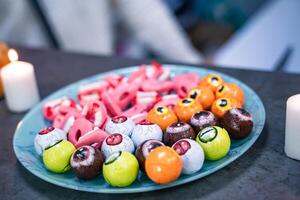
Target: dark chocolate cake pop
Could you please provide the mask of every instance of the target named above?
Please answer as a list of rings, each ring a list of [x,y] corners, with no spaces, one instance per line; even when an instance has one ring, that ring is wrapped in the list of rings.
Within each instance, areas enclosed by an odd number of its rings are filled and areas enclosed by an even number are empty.
[[[91,179],[96,177],[101,172],[104,159],[100,151],[91,146],[82,146],[74,152],[71,158],[70,162],[74,172],[75,172],[76,176],[82,179]]]
[[[178,122],[171,124],[169,127],[168,126],[164,135],[164,143],[169,146],[171,146],[176,142],[181,139],[187,138],[190,139],[194,139],[195,137],[195,133],[192,127],[188,124],[184,122]]]
[[[253,127],[253,120],[251,114],[245,110],[240,108],[233,108],[228,111],[225,114],[221,119],[223,127],[227,130],[231,138],[236,139],[242,139],[246,137],[250,134]]]
[[[210,126],[214,126],[218,125],[218,120],[217,118],[212,112],[208,111],[201,111],[196,113],[191,117],[190,123],[196,133],[197,133],[203,129]]]

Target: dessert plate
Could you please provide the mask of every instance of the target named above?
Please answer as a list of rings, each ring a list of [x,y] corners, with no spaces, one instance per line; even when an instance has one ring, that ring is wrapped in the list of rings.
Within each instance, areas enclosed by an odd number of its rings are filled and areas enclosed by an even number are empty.
[[[252,89],[242,82],[225,74],[215,71],[183,65],[170,65],[168,64],[163,66],[169,68],[173,74],[196,73],[201,77],[213,73],[220,75],[227,82],[232,82],[237,84],[244,90],[245,96],[245,109],[251,113],[253,117],[254,125],[252,132],[247,138],[236,141],[232,140],[230,151],[226,157],[217,161],[205,161],[201,170],[191,175],[182,175],[174,182],[163,185],[156,184],[147,178],[146,174],[140,173],[138,179],[130,186],[123,188],[116,188],[109,186],[101,175],[97,178],[93,180],[86,181],[78,179],[71,171],[64,174],[55,174],[48,171],[44,166],[42,160],[35,151],[33,142],[36,133],[41,129],[51,124],[43,118],[41,110],[44,103],[50,100],[64,96],[67,96],[76,99],[77,90],[79,86],[98,80],[111,73],[115,73],[127,76],[138,68],[137,66],[119,69],[100,74],[78,81],[63,88],[55,92],[46,98],[29,112],[25,116],[18,125],[14,136],[13,145],[16,156],[22,165],[33,174],[42,179],[50,183],[63,187],[83,191],[101,193],[133,193],[157,190],[171,187],[194,181],[217,171],[226,166],[238,158],[250,148],[260,135],[264,126],[265,120],[265,110],[261,100],[258,96]]]

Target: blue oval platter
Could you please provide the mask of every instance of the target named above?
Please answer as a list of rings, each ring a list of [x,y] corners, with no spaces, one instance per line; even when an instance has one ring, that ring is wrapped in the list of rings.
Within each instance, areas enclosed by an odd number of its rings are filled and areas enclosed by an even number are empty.
[[[252,114],[254,122],[254,126],[252,132],[247,138],[240,140],[232,140],[230,151],[227,156],[217,161],[205,161],[201,170],[191,175],[181,175],[176,181],[169,184],[161,185],[156,184],[146,177],[146,175],[140,172],[138,179],[130,186],[123,188],[116,188],[109,186],[101,175],[97,178],[92,180],[86,181],[78,179],[72,171],[64,174],[57,174],[49,172],[44,166],[42,160],[35,151],[33,142],[36,133],[41,129],[51,124],[43,118],[41,110],[44,103],[50,100],[65,96],[76,99],[78,87],[103,78],[105,76],[111,73],[115,73],[127,76],[138,68],[137,66],[119,69],[100,74],[78,81],[63,88],[55,92],[46,98],[36,106],[22,119],[18,125],[14,136],[13,145],[16,156],[22,165],[34,175],[48,182],[63,187],[83,191],[101,193],[133,193],[157,190],[172,187],[194,181],[217,171],[228,165],[247,151],[254,143],[258,138],[262,131],[265,121],[265,110],[262,102],[259,97],[252,89],[242,82],[225,74],[215,71],[184,65],[175,65],[167,64],[163,66],[169,68],[173,74],[196,73],[202,77],[208,74],[214,73],[222,76],[225,81],[235,83],[243,89],[245,94],[245,103],[244,108]]]

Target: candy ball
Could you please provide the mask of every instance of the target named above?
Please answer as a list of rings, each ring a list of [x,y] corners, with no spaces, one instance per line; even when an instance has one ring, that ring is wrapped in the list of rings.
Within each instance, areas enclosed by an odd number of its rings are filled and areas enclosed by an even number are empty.
[[[228,131],[231,138],[236,139],[241,139],[246,137],[251,133],[253,126],[253,121],[252,117],[250,113],[243,109],[237,108],[233,108],[226,112],[222,119],[221,119],[223,127]]]
[[[36,151],[38,155],[42,155],[43,151],[47,148],[53,145],[62,140],[66,140],[67,136],[66,132],[60,129],[52,127],[48,127],[43,129],[35,136],[34,142],[34,146]]]
[[[223,116],[226,112],[232,108],[240,108],[242,107],[240,103],[237,100],[229,98],[220,98],[216,100],[215,100],[211,108],[211,110],[214,114],[215,116],[219,118]]]
[[[178,122],[171,124],[166,130],[166,131],[164,135],[164,143],[169,146],[171,146],[177,141],[184,138],[193,139],[195,138],[195,134],[194,131],[190,125],[184,122]]]
[[[82,179],[91,179],[97,177],[102,169],[102,164],[103,166],[104,159],[100,151],[97,149],[91,146],[82,146],[75,151],[72,156],[70,162],[72,168],[77,177],[78,177]]]
[[[201,111],[196,113],[191,117],[190,124],[193,128],[196,133],[197,133],[204,128],[208,127],[209,126],[214,126],[218,125],[218,120],[212,112],[208,111]]]
[[[173,111],[171,109],[164,106],[158,106],[160,107],[155,107],[149,111],[146,121],[148,121],[158,125],[162,130],[163,131],[165,131],[167,127],[173,123],[178,121],[177,117]]]
[[[46,149],[43,153],[43,160],[44,164],[48,170],[53,172],[56,173],[63,173],[69,170],[70,168],[70,159],[73,153],[76,149],[72,143],[66,140],[61,140],[61,141],[50,147]]]
[[[135,155],[138,160],[141,170],[145,171],[144,170],[145,164],[145,161],[150,152],[156,148],[160,146],[164,146],[164,144],[160,141],[152,139],[145,141],[136,149]]]
[[[233,83],[224,83],[217,88],[216,93],[216,98],[220,98],[225,97],[235,99],[240,102],[241,105],[245,104],[244,103],[244,93],[242,89],[237,85]]]
[[[131,153],[135,152],[134,151],[134,144],[130,138],[127,135],[123,135],[118,133],[114,133],[114,134],[109,135],[104,141],[101,148],[101,151],[105,157],[105,158],[109,157],[112,153],[120,151],[127,151]]]
[[[150,122],[141,122],[140,124],[136,125],[132,133],[131,138],[134,143],[136,147],[143,143],[145,141],[151,139],[162,141],[163,132],[159,126]]]
[[[200,85],[201,86],[210,88],[214,93],[220,85],[223,84],[224,81],[223,80],[219,75],[213,74],[211,74],[206,76],[201,80]]]
[[[146,159],[145,164],[145,168],[147,176],[153,181],[158,184],[166,184],[176,180],[180,175],[182,171],[183,165],[182,161],[180,157],[176,152],[176,151],[169,147],[165,146],[155,148],[153,151],[151,151]]]
[[[202,129],[196,137],[196,141],[200,144],[203,149],[205,154],[205,158],[208,160],[218,160],[226,156],[229,151],[230,147],[230,139],[228,134],[226,130],[220,127],[216,126],[213,126]]]
[[[107,124],[106,123],[105,131],[110,134],[117,133],[124,134],[130,137],[132,133],[133,129],[135,125],[133,121],[129,118],[125,116],[116,116],[109,120]]]
[[[175,108],[175,112],[179,120],[180,121],[185,122],[189,122],[192,116],[196,113],[202,110],[203,110],[203,108],[200,103],[194,100],[195,99],[188,98],[186,98],[179,101]]]
[[[204,153],[201,147],[196,141],[189,139],[182,139],[178,141],[171,147],[180,155],[180,156],[183,162],[183,168],[182,173],[185,174],[192,174],[200,170],[201,169],[204,162]]]
[[[205,109],[209,109],[214,101],[215,100],[215,96],[213,92],[210,88],[202,86],[200,86],[191,89],[188,94],[188,98],[190,98],[194,99],[200,103],[203,107]]]
[[[124,187],[128,186],[134,182],[138,176],[139,166],[138,162],[134,155],[128,152],[123,151],[119,151],[114,153],[107,158],[103,166],[103,175],[106,182],[112,186],[117,187]]]

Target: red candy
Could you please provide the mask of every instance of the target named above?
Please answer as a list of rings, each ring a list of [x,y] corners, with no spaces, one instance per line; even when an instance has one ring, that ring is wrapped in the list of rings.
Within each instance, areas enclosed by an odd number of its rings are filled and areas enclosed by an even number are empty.
[[[154,91],[150,92],[146,92],[138,91],[136,94],[135,101],[134,99],[134,104],[139,105],[147,105],[147,108],[148,110],[152,108],[157,102],[161,100],[161,99],[160,95],[156,92]]]
[[[144,112],[136,114],[132,116],[131,117],[132,121],[136,124],[138,124],[146,120],[148,113],[147,112]]]
[[[139,104],[132,106],[132,107],[125,111],[121,114],[122,116],[131,117],[137,114],[147,111],[148,107],[147,105],[143,104]]]
[[[103,92],[101,96],[102,98],[102,100],[105,105],[107,110],[110,115],[110,116],[114,116],[119,115],[122,113],[122,109],[120,107],[116,102],[114,98],[111,94],[107,92]]]
[[[102,91],[103,92],[110,88],[108,87],[110,86],[108,82],[107,81],[103,81],[101,82],[97,82],[91,83],[87,85],[81,86],[79,89],[78,94],[78,98],[81,104],[82,105],[83,105],[88,102],[94,100],[100,100]]]

